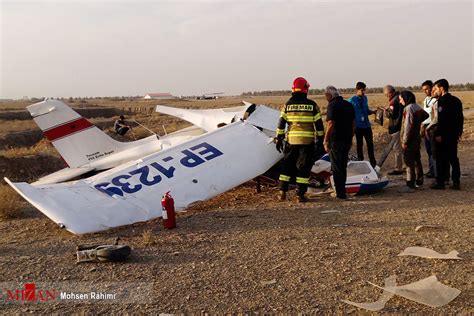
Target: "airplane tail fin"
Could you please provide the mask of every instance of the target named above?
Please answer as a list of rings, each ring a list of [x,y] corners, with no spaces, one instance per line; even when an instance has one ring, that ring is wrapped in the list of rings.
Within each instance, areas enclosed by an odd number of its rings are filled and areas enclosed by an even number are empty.
[[[40,128],[47,139],[51,141],[54,146],[63,158],[70,168],[74,168],[84,165],[98,158],[121,151],[129,147],[127,143],[123,143],[116,141],[86,119],[62,102],[54,99],[50,99],[28,106],[27,108],[36,123]]]

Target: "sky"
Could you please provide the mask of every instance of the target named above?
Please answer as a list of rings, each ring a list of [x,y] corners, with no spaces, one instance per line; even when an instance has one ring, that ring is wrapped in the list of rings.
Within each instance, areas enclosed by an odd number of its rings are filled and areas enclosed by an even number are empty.
[[[426,79],[446,78],[451,83],[474,82],[473,1],[451,0],[346,1],[273,0],[251,1],[247,0],[199,1],[104,0],[46,1],[0,0],[0,98],[45,97],[80,97],[144,95],[151,92],[169,92],[175,95],[198,95],[220,91],[230,95],[250,91],[277,90],[290,89],[294,77],[303,76],[310,82],[312,88],[323,88],[330,84],[342,88],[355,86],[356,81],[364,81],[368,86],[399,85],[418,85]]]

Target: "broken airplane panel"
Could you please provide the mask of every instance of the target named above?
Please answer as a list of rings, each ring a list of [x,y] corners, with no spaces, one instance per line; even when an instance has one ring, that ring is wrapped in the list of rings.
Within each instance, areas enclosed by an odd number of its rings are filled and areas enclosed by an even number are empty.
[[[368,161],[349,161],[347,167],[346,193],[364,194],[378,191],[384,188],[388,184],[389,180],[385,177],[380,176],[373,168]],[[311,171],[317,178],[329,178],[334,189],[334,183],[333,178],[331,175],[331,165],[329,155],[326,154],[314,164]]]
[[[132,161],[89,178],[67,183],[33,186],[27,183],[14,183],[5,179],[12,187],[30,203],[55,222],[62,225],[68,230],[76,234],[95,232],[119,226],[147,220],[161,216],[161,196],[170,190],[175,200],[176,210],[182,210],[194,202],[206,200],[237,186],[263,173],[281,159],[282,155],[276,151],[272,139],[253,125],[240,121],[153,154],[136,161]]]
[[[165,106],[157,105],[156,108],[156,112],[173,116],[191,123],[194,125],[199,127],[206,131],[211,131],[217,129],[222,124],[229,124],[243,118],[248,107],[247,105],[235,107],[215,109],[196,110],[192,109],[184,109]]]

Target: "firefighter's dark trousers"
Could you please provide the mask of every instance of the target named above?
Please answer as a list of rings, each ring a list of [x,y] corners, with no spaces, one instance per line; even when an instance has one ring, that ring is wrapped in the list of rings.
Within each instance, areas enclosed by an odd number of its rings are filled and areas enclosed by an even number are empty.
[[[280,182],[280,190],[287,193],[290,180],[294,177],[296,177],[297,191],[297,196],[302,196],[306,193],[309,182],[309,177],[311,169],[314,163],[315,149],[314,143],[306,145],[291,145],[287,143],[284,150],[284,157],[282,163],[282,170],[279,178]]]

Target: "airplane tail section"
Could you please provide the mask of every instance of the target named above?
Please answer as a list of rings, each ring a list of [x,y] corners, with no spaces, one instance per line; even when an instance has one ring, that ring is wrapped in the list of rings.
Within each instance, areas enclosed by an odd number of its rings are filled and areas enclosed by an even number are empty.
[[[36,123],[40,128],[47,139],[51,141],[70,168],[73,168],[85,165],[92,161],[129,148],[129,144],[116,141],[86,119],[62,102],[54,99],[50,99],[28,106],[27,108]]]

